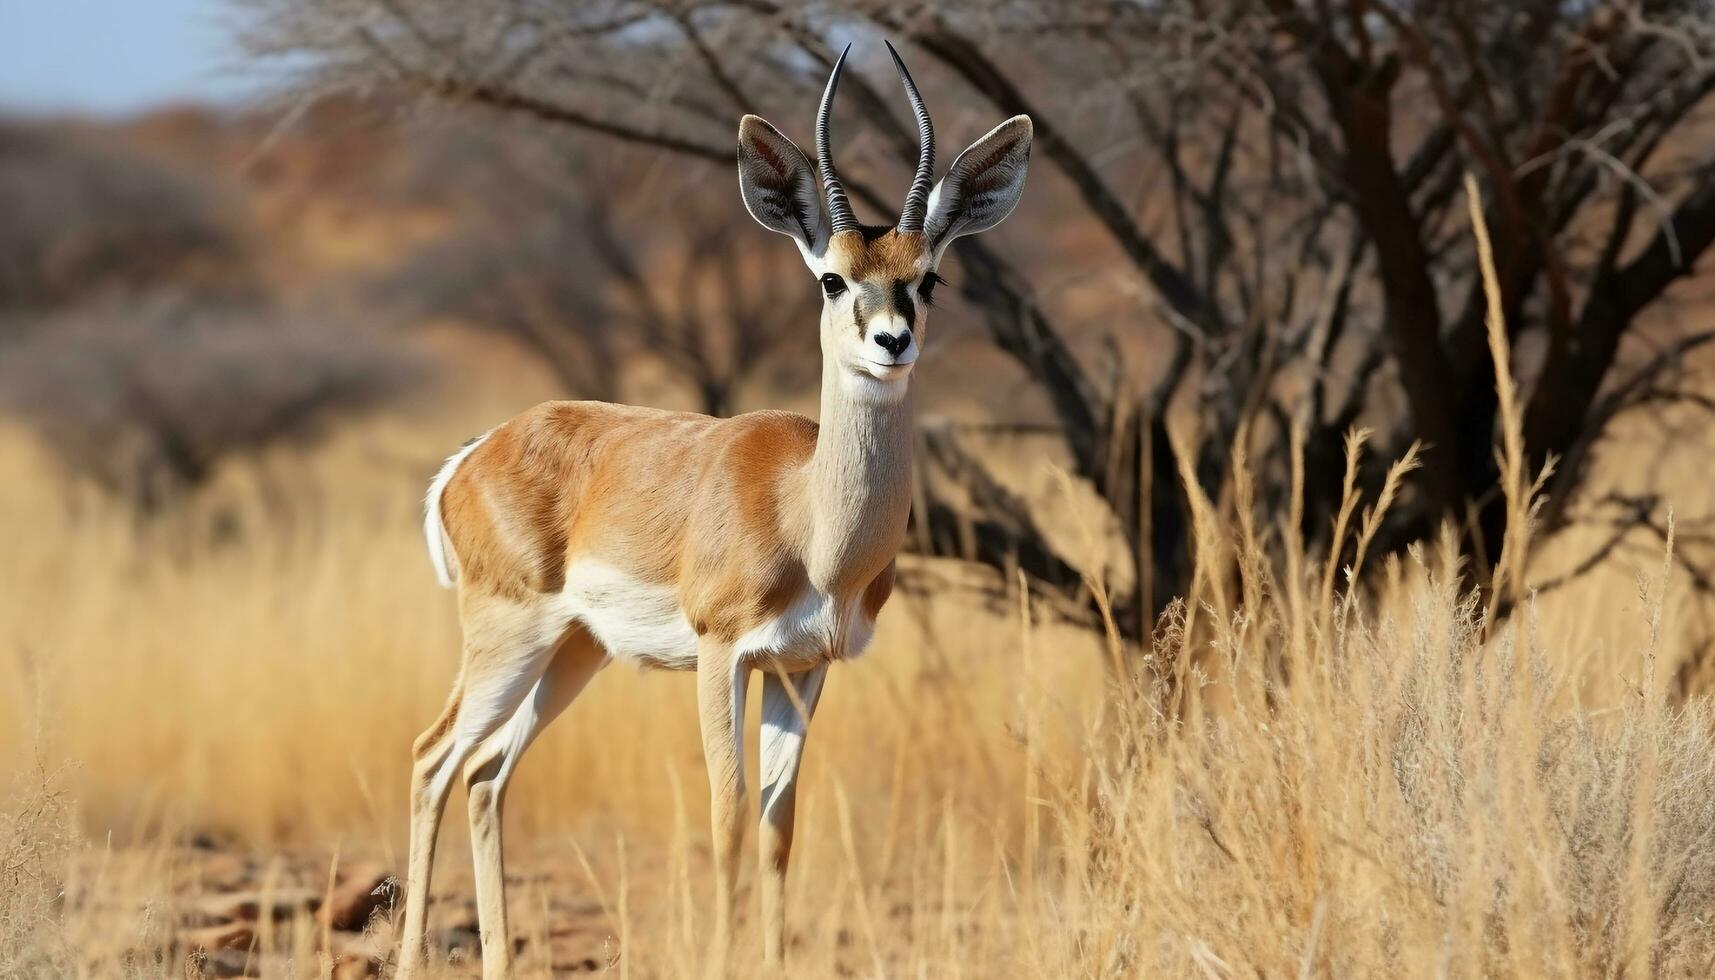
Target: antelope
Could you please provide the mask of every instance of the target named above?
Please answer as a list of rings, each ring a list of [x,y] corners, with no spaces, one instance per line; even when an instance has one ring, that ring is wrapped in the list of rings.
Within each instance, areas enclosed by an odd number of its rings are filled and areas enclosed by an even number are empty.
[[[737,165],[742,201],[758,223],[793,240],[822,291],[820,420],[769,410],[722,418],[589,401],[546,402],[498,426],[454,453],[432,482],[426,500],[425,535],[440,583],[456,589],[463,641],[461,667],[443,712],[414,743],[409,850],[400,977],[422,970],[429,888],[439,822],[456,773],[466,782],[484,977],[510,974],[501,832],[506,787],[527,747],[609,661],[695,672],[703,747],[711,789],[716,898],[715,947],[724,959],[730,938],[738,857],[744,838],[743,718],[749,673],[762,671],[760,751],[760,885],[765,956],[778,964],[784,951],[783,885],[793,836],[796,781],[805,741],[829,665],[862,654],[891,590],[911,500],[912,372],[922,347],[937,267],[952,240],[998,225],[1021,197],[1033,130],[1028,116],[1009,118],[965,150],[933,188],[934,136],[928,113],[906,66],[887,45],[916,117],[920,154],[906,201],[893,228],[859,224],[830,157],[830,114],[849,45],[834,64],[821,98],[815,132],[821,188],[804,151],[759,116],[745,115],[738,126]]]

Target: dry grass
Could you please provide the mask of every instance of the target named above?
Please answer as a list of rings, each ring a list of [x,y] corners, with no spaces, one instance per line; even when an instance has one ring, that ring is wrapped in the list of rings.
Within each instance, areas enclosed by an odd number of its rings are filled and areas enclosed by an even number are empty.
[[[841,671],[815,731],[793,887],[799,966],[810,975],[1046,976],[1703,975],[1715,950],[1703,921],[1715,896],[1715,749],[1703,700],[1670,707],[1660,694],[1662,594],[1616,597],[1610,612],[1631,622],[1631,649],[1598,659],[1531,606],[1495,625],[1434,553],[1378,568],[1377,591],[1317,607],[1320,582],[1247,584],[1255,604],[1223,613],[1206,604],[1190,637],[1166,630],[1137,682],[1107,687],[1103,646],[1092,638],[947,601],[893,609],[871,658]],[[188,830],[228,836],[243,848],[367,852],[398,866],[408,742],[444,696],[457,638],[449,597],[433,589],[416,540],[413,486],[386,493],[353,477],[342,502],[309,527],[170,557],[128,522],[86,509],[7,548],[0,600],[20,683],[7,685],[0,748],[26,781],[76,759],[50,780],[57,796],[18,799],[5,867],[27,867],[31,888],[7,886],[0,969],[108,977],[193,893],[168,845]],[[683,677],[610,670],[529,757],[511,808],[516,873],[556,866],[567,873],[517,889],[520,933],[544,932],[565,892],[604,902],[624,971],[640,977],[696,974],[704,919],[705,796],[690,688]],[[1168,725],[1153,675],[1187,677],[1187,724]],[[1310,612],[1306,656],[1288,656],[1296,609]],[[359,472],[360,446],[343,445],[320,465]],[[77,801],[86,835],[75,845],[65,837],[68,799]],[[1593,683],[1615,695],[1599,707],[1583,703]],[[177,966],[130,961],[139,976]]]
[[[891,606],[871,655],[837,672],[812,735],[790,891],[794,975],[965,977],[1708,976],[1715,967],[1715,741],[1706,700],[1669,701],[1664,676],[1683,655],[1672,620],[1689,608],[1662,564],[1644,571],[1633,591],[1567,592],[1496,621],[1479,595],[1463,591],[1446,546],[1364,565],[1362,589],[1322,558],[1289,550],[1289,577],[1258,554],[1270,534],[1201,502],[1196,540],[1207,571],[1146,653],[1126,653],[1117,672],[1103,639],[1044,622],[1023,594],[1003,616],[951,594]],[[168,528],[138,526],[61,483],[20,437],[0,436],[0,508],[22,532],[0,551],[0,620],[11,682],[0,689],[0,761],[16,781],[0,845],[0,976],[186,975],[170,926],[203,886],[179,842],[194,832],[262,857],[268,880],[284,880],[290,854],[316,866],[362,854],[400,867],[409,741],[437,711],[454,665],[457,633],[450,597],[434,589],[416,530],[420,479],[455,436],[443,425],[386,416],[346,432],[327,449],[233,468]],[[707,975],[706,794],[688,679],[611,668],[529,756],[509,808],[515,916],[527,976],[549,975],[550,932],[572,898],[594,903],[612,972],[638,977]],[[286,921],[257,940],[272,976],[326,975],[310,926]],[[1372,534],[1386,502],[1354,500],[1343,512],[1359,540]],[[1528,534],[1508,540],[1512,584],[1530,570]],[[441,890],[462,888],[460,851],[448,847]],[[281,471],[306,507],[276,512]],[[732,975],[760,975],[756,935]]]

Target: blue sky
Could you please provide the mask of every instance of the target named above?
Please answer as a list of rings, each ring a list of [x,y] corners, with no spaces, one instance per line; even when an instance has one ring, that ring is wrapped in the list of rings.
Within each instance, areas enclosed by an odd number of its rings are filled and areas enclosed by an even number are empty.
[[[250,91],[221,26],[228,12],[220,0],[0,0],[0,110],[39,113],[67,111],[104,116],[131,113],[168,101],[231,101]]]

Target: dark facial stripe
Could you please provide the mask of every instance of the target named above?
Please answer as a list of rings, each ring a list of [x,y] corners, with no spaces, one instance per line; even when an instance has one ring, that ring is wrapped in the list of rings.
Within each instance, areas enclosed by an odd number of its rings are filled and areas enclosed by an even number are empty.
[[[893,302],[895,310],[905,321],[908,325],[915,326],[915,309],[909,283],[903,280],[895,280],[893,287]]]

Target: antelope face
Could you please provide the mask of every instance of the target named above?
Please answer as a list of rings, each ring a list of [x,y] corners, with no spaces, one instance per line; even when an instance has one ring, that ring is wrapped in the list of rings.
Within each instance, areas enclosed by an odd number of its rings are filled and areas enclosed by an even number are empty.
[[[933,257],[922,235],[890,229],[864,229],[834,236],[819,263],[812,264],[824,297],[820,339],[824,357],[833,359],[844,369],[882,381],[903,381],[910,373],[924,344],[927,313],[938,278],[933,271]]]
[[[919,130],[919,164],[896,226],[879,228],[859,225],[831,160],[829,126],[831,109],[846,53],[836,61],[823,95],[815,131],[821,181],[803,151],[762,118],[748,114],[741,120],[737,155],[741,194],[750,214],[765,227],[793,238],[822,292],[821,344],[826,361],[864,382],[881,382],[883,392],[902,393],[925,340],[926,316],[938,278],[935,271],[948,245],[956,238],[995,226],[1012,211],[1023,191],[1032,132],[1030,118],[1018,115],[996,127],[957,157],[946,175],[933,186],[934,136],[928,113],[906,68],[891,45],[887,46],[913,107]]]

